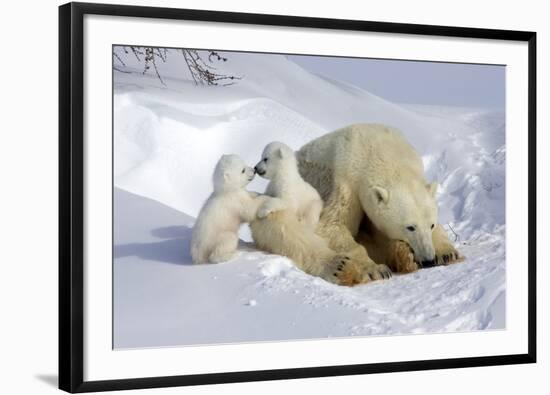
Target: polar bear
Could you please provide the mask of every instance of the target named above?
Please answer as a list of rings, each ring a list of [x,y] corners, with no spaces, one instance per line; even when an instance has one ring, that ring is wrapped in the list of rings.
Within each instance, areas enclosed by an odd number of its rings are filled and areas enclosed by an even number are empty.
[[[437,186],[435,182],[429,183],[425,180],[423,165],[420,157],[398,130],[380,124],[355,124],[330,133],[308,143],[297,152],[299,171],[303,178],[317,189],[325,204],[316,233],[325,239],[332,250],[351,257],[342,270],[345,278],[355,283],[384,278],[388,267],[399,272],[410,272],[424,266],[453,263],[463,258],[450,242],[444,229],[437,223],[438,209],[435,197]],[[314,254],[314,245],[309,250]]]
[[[315,188],[303,180],[299,173],[295,153],[285,144],[278,142],[274,142],[267,145],[264,150],[260,161],[255,167],[256,173],[265,178],[270,180],[265,193],[273,198],[265,202],[258,211],[258,219],[250,223],[253,239],[257,247],[266,251],[289,257],[301,269],[307,273],[321,277],[328,281],[335,283],[340,283],[340,277],[344,277],[343,268],[351,258],[336,253],[328,247],[327,242],[315,233],[323,206],[321,197]]]
[[[264,148],[261,159],[254,169],[257,174],[270,181],[266,189],[265,194],[274,198],[266,201],[258,211],[258,217],[262,218],[275,211],[285,209],[294,214],[299,221],[312,231],[315,231],[323,206],[322,200],[316,189],[302,179],[298,171],[297,163],[294,151],[282,142],[272,142]]]
[[[269,197],[247,191],[245,187],[254,177],[254,170],[245,164],[241,158],[236,155],[223,155],[218,162],[213,173],[213,182],[214,190],[201,209],[193,229],[191,244],[191,255],[194,263],[216,263],[229,260],[234,256],[238,243],[238,230],[242,222],[249,222],[254,219],[260,206],[268,201]]]

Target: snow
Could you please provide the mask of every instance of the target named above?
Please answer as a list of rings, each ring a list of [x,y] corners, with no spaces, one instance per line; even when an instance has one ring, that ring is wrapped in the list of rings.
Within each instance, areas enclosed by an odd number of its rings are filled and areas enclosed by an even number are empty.
[[[309,73],[281,55],[226,53],[228,61],[218,65],[219,71],[244,77],[233,86],[225,87],[195,86],[184,72],[186,67],[179,55],[171,52],[168,63],[158,65],[166,86],[152,73],[143,75],[139,64],[127,57],[125,72],[114,72],[114,181],[115,185],[114,236],[114,346],[124,348],[400,334],[499,329],[505,328],[505,169],[504,112],[494,110],[404,105],[388,102],[356,87]],[[335,129],[356,122],[382,122],[399,128],[423,157],[428,179],[439,181],[440,222],[444,224],[467,260],[455,265],[425,269],[412,274],[395,276],[390,280],[348,288],[336,286],[297,270],[289,259],[255,250],[247,226],[242,226],[238,257],[218,265],[191,265],[189,241],[194,219],[211,189],[211,176],[215,163],[223,153],[236,153],[251,165],[256,163],[265,144],[277,139],[297,149],[310,140]],[[257,177],[248,188],[262,192],[267,183]]]

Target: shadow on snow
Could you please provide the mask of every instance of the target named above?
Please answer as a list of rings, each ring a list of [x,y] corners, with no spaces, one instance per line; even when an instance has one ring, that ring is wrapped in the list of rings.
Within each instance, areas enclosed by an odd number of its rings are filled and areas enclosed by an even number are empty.
[[[114,255],[115,259],[135,256],[141,259],[181,265],[192,265],[192,260],[190,254],[190,244],[192,232],[192,228],[185,226],[170,226],[153,229],[150,233],[157,238],[166,239],[157,242],[119,244],[114,246]]]

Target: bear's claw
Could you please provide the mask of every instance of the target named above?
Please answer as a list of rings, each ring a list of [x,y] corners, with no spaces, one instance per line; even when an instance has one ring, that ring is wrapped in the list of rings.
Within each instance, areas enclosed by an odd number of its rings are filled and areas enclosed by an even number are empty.
[[[455,251],[444,254],[438,255],[436,255],[435,259],[436,265],[446,265],[456,263],[464,260],[464,257],[455,250]]]
[[[348,256],[336,256],[332,261],[328,263],[326,269],[332,274],[332,278],[330,281],[335,283],[339,285],[352,286],[360,283],[361,278],[359,272],[356,267]]]
[[[388,266],[384,265],[380,265],[373,263],[364,268],[363,271],[362,282],[364,283],[373,281],[386,279],[390,279],[393,275],[391,270]]]
[[[338,255],[333,258],[331,262],[327,263],[325,267],[327,277],[325,277],[328,281],[339,285],[352,286],[363,283],[367,283],[373,281],[388,279],[392,278],[392,271],[385,265],[378,265],[373,262],[367,265],[361,264],[347,256],[342,256]]]
[[[451,264],[462,261],[465,259],[454,246],[450,241],[447,234],[443,228],[439,224],[433,234],[433,242],[435,250],[435,265],[446,265]]]

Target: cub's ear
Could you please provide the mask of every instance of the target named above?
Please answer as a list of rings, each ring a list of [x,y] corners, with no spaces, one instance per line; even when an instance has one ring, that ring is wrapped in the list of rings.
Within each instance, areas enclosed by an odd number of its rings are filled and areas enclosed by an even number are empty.
[[[437,190],[438,187],[438,183],[437,182],[434,182],[427,184],[426,187],[429,193],[432,197],[435,197]]]
[[[382,203],[387,204],[389,200],[389,192],[385,189],[381,187],[377,186],[373,186],[372,189],[375,198],[378,203]]]
[[[223,175],[225,181],[228,181],[230,178],[230,173],[228,172],[224,172]]]
[[[278,158],[284,158],[284,153],[282,149],[283,148],[278,148],[275,153],[276,154]]]

